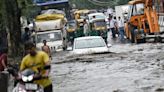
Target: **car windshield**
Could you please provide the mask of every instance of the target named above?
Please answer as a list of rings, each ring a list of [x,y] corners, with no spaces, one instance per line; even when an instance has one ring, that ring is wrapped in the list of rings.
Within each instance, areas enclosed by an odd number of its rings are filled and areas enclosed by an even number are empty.
[[[67,26],[67,28],[75,28],[76,27],[76,23],[72,22],[73,23],[68,23]]]
[[[80,16],[80,19],[86,19],[86,16],[82,16],[84,15]]]
[[[101,15],[96,15],[96,18],[100,18],[105,19],[105,16]]]
[[[37,36],[37,41],[38,43],[42,43],[44,39],[45,40],[48,42],[56,41],[61,40],[62,40],[61,32],[55,32],[51,33],[39,34]]]
[[[75,49],[79,49],[92,48],[101,47],[105,47],[106,46],[104,41],[102,40],[104,39],[98,38],[90,38],[92,39],[88,39],[76,40],[75,43]]]
[[[106,26],[106,22],[104,21],[97,21],[93,24],[98,27],[102,27]]]

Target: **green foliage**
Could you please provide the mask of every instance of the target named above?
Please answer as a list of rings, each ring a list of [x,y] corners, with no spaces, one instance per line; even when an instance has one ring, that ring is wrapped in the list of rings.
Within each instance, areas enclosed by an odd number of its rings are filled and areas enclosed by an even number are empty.
[[[114,8],[114,6],[122,4],[127,4],[129,0],[97,0],[95,1],[106,2],[108,3],[100,3],[90,2],[95,0],[69,0],[70,4],[71,5],[75,4],[76,6],[76,8],[81,9],[87,9],[85,8],[90,9],[98,9],[112,7]],[[32,1],[33,0],[17,0],[19,4],[19,6],[21,9],[21,13],[22,15],[27,17],[28,19],[32,18],[36,18],[35,17],[38,13],[39,10],[40,12],[40,8],[39,8],[35,6],[33,6]],[[47,1],[51,1],[49,0],[44,0]]]
[[[19,7],[21,10],[21,15],[27,17],[27,19],[31,19],[36,17],[35,16],[39,13],[38,12],[40,9],[36,6],[33,5],[32,0],[17,0],[19,5]]]
[[[87,8],[91,9],[92,8],[99,9],[104,8],[113,7],[117,5],[123,4],[127,4],[128,2],[129,1],[131,0],[71,0],[70,1],[71,4],[75,4],[76,6],[76,8],[81,8],[79,9],[83,8],[81,9]],[[93,1],[98,1],[103,3],[90,2]]]
[[[2,30],[3,32],[5,28],[4,25],[3,13],[4,15],[3,11],[4,13],[3,1],[0,0],[0,7],[1,5],[0,12],[0,33]]]

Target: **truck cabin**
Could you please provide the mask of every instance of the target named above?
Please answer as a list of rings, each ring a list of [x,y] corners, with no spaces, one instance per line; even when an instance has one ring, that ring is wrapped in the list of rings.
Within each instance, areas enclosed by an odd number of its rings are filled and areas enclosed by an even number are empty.
[[[137,28],[141,30],[142,29],[143,29],[145,33],[152,33],[152,34],[156,32],[159,32],[158,24],[158,20],[156,15],[156,11],[155,11],[153,6],[154,6],[153,0],[134,0],[129,2],[130,7],[128,16],[128,20],[132,25],[136,25],[137,27]],[[135,23],[137,19],[138,23],[136,24]]]
[[[128,19],[129,19],[133,16],[144,15],[144,2],[141,0],[133,0],[135,1],[130,1],[129,4],[130,5],[129,10]]]
[[[145,26],[142,24],[146,24],[144,23],[145,21],[144,20],[145,18],[144,13],[144,9],[145,5],[143,0],[134,0],[132,1],[131,1],[127,4],[129,4],[129,10],[127,18],[128,19],[125,21],[129,21],[131,24],[139,29],[145,29],[143,27]]]
[[[42,43],[43,40],[47,40],[47,42],[52,42],[64,39],[62,38],[63,30],[62,31],[63,26],[62,23],[61,25],[62,21],[61,19],[56,19],[58,20],[43,21],[37,21],[35,22],[36,28],[36,42],[38,43]]]
[[[37,34],[37,43],[42,43],[44,39],[45,40],[48,42],[57,41],[63,40],[62,39],[62,35],[61,31],[49,31],[47,32],[41,32]]]

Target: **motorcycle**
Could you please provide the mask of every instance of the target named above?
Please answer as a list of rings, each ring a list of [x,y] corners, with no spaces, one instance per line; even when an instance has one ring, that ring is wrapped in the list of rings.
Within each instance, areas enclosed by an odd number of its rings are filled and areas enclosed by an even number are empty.
[[[44,92],[43,87],[42,86],[35,83],[33,82],[36,80],[38,80],[42,78],[39,74],[36,74],[33,70],[29,69],[25,69],[25,70],[19,73],[17,71],[17,75],[15,70],[10,68],[9,70],[8,68],[8,72],[15,77],[15,78],[17,82],[17,83],[12,92]]]

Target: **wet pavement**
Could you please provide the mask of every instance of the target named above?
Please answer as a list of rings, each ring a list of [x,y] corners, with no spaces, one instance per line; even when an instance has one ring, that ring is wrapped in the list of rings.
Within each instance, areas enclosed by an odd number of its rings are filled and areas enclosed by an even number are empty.
[[[164,92],[164,44],[157,43],[133,44],[128,43],[124,44],[117,43],[119,44],[113,44],[113,45],[110,49],[111,53],[105,54],[84,55],[80,56],[69,56],[69,52],[60,52],[55,54],[53,58],[52,65],[51,77],[53,81],[54,91],[55,92]]]

